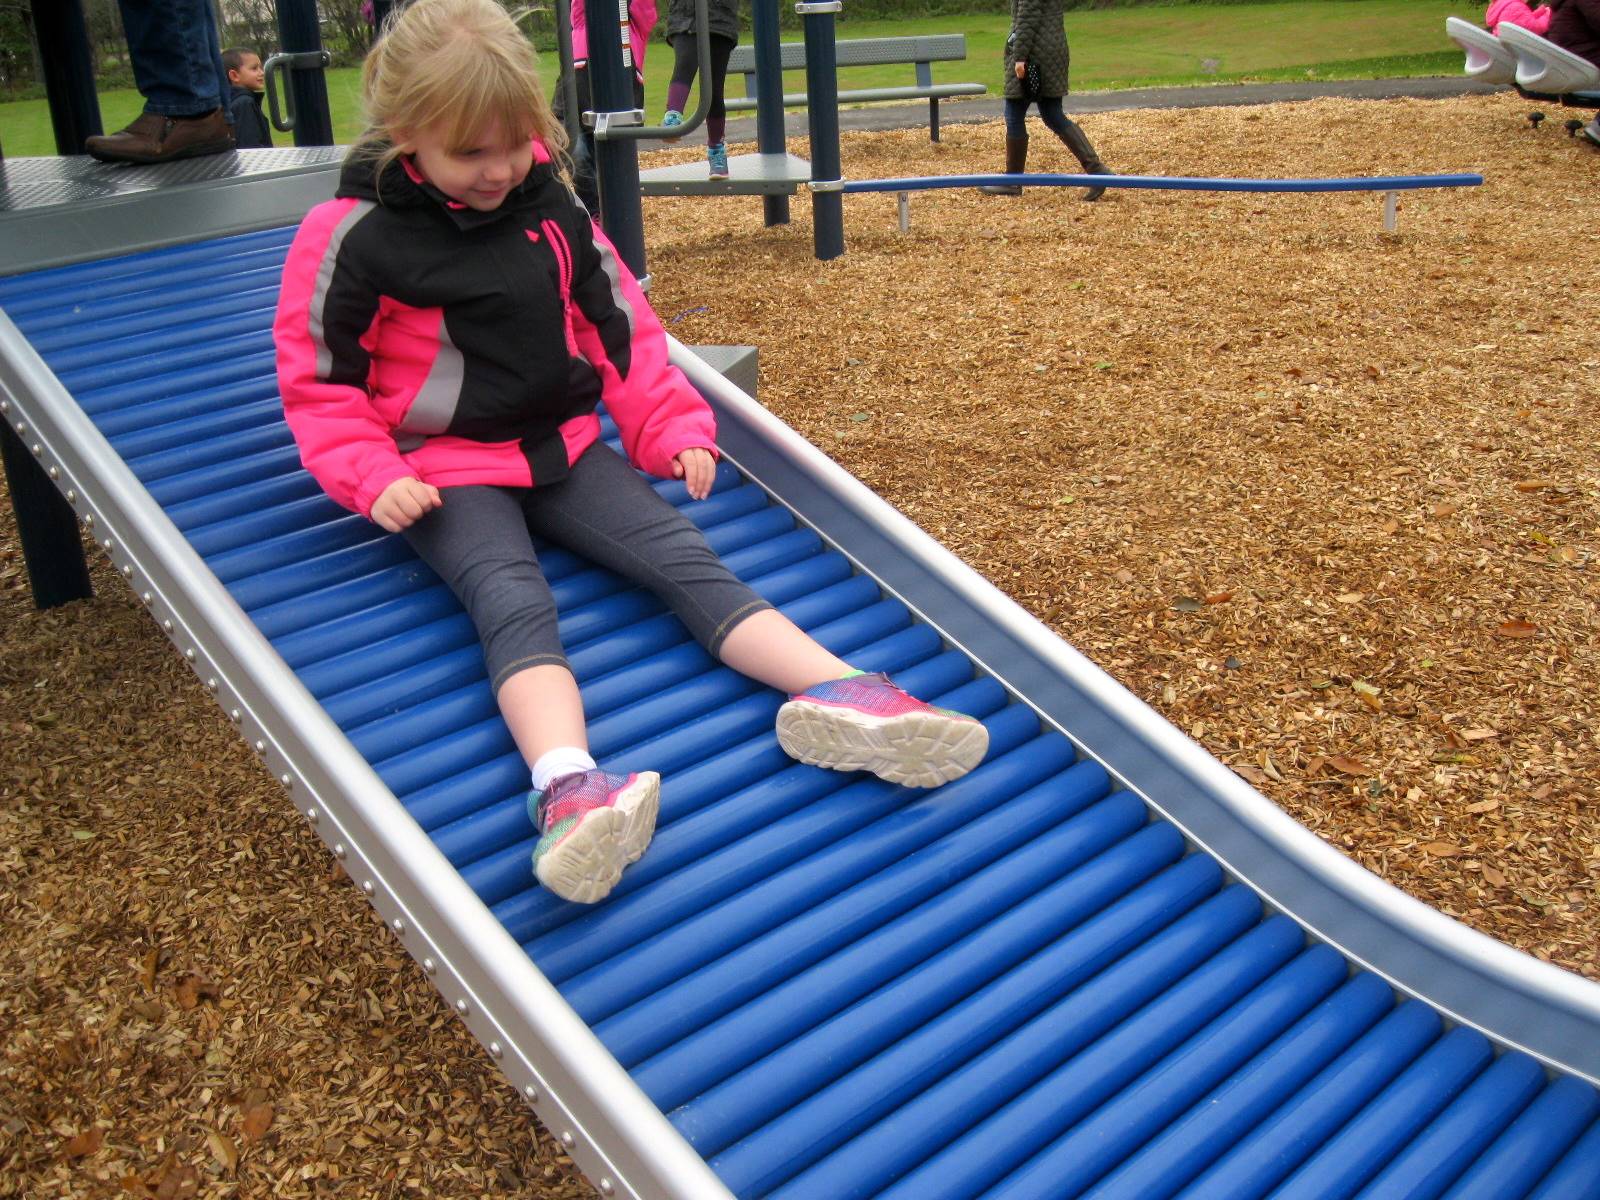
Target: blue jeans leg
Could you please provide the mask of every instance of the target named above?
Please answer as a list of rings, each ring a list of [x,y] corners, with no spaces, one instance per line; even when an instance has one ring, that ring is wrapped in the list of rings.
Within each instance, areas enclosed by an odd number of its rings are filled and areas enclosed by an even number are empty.
[[[1004,111],[1007,137],[1026,138],[1027,132],[1025,119],[1030,105],[1036,104],[1040,118],[1049,130],[1065,141],[1075,123],[1065,116],[1062,97],[1040,97],[1033,101],[1006,98]]]
[[[144,97],[146,111],[173,117],[197,116],[221,107],[228,91],[213,10],[209,0],[118,0],[137,87]]]
[[[1042,97],[1037,101],[1040,118],[1049,130],[1061,139],[1066,140],[1074,123],[1065,116],[1062,99],[1058,97]]]
[[[1006,98],[1004,104],[1004,118],[1007,138],[1016,139],[1026,138],[1028,134],[1025,120],[1031,101],[1018,99]]]

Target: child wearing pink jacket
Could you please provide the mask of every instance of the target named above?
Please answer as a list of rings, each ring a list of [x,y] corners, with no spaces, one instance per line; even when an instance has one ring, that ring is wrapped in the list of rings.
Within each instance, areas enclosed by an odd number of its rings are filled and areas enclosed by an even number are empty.
[[[718,558],[695,523],[652,488],[641,473],[681,481],[689,499],[704,500],[717,480],[715,415],[668,356],[667,338],[636,280],[569,189],[560,161],[564,135],[545,100],[532,47],[497,0],[412,0],[367,57],[362,84],[370,129],[346,158],[335,198],[310,210],[287,256],[274,331],[284,412],[306,467],[332,499],[402,537],[462,602],[482,642],[487,682],[531,778],[532,873],[558,897],[585,904],[603,900],[653,837],[660,801],[660,774],[599,765],[590,753],[582,698],[564,647],[556,603],[534,539],[561,547],[654,592],[712,659],[790,697],[775,710],[777,744],[808,765],[871,772],[887,782],[934,787],[967,773],[987,754],[988,733],[980,722],[909,697],[880,672],[857,671],[784,615]],[[602,402],[620,433],[621,454],[600,439]],[[641,688],[671,687],[675,669],[639,675]]]
[[[1550,25],[1552,14],[1550,8],[1542,4],[1532,9],[1522,0],[1491,0],[1484,17],[1484,24],[1491,33],[1497,32],[1498,25],[1502,22],[1508,22],[1541,36],[1545,35]]]

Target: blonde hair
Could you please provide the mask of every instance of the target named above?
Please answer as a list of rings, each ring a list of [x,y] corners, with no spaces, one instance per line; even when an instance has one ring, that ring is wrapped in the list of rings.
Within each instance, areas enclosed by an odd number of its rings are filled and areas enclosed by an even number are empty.
[[[351,151],[376,157],[378,175],[401,154],[396,146],[406,132],[438,126],[449,148],[467,147],[495,119],[508,136],[532,135],[544,143],[560,169],[565,167],[566,132],[550,108],[537,74],[536,53],[510,13],[496,0],[414,0],[392,13],[363,66],[363,101],[367,128]]]

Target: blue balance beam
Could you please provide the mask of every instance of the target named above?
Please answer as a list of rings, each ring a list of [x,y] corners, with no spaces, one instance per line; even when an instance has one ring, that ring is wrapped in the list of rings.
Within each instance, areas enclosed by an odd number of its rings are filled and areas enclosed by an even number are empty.
[[[998,173],[812,183],[813,191],[836,190],[846,193],[905,192],[1002,184],[1035,187],[1096,187],[1159,190],[1241,192],[1333,192],[1370,191],[1385,192],[1434,188],[1480,186],[1484,178],[1476,173],[1308,179],[1268,179],[1069,174],[1063,173],[1015,174]]]
[[[1303,179],[1270,179],[1179,177],[1120,175],[1002,173],[901,178],[897,179],[823,181],[810,183],[811,190],[847,193],[896,192],[899,204],[899,224],[902,232],[910,230],[909,197],[912,191],[989,186],[1121,188],[1152,190],[1287,193],[1374,191],[1385,194],[1383,223],[1386,233],[1396,231],[1399,192],[1406,189],[1480,186],[1483,176],[1472,173],[1429,175]]]

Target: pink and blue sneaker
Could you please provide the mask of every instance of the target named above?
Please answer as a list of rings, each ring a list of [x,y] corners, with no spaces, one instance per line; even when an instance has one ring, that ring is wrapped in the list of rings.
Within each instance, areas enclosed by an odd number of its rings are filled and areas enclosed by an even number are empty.
[[[965,715],[934,707],[907,694],[882,673],[858,673],[817,685],[789,699],[777,712],[777,732],[780,745],[790,756],[808,764],[842,770],[866,770],[889,782],[931,788],[961,777],[980,763],[988,749],[988,730],[978,721]]]
[[[529,798],[530,814],[541,836],[532,854],[534,873],[542,885],[565,900],[591,904],[607,897],[626,867],[641,858],[653,835],[659,809],[660,776],[650,771],[624,776],[595,769],[562,776]]]
[[[727,150],[725,142],[719,142],[708,146],[707,150],[708,166],[708,176],[710,180],[727,180],[730,176]]]

